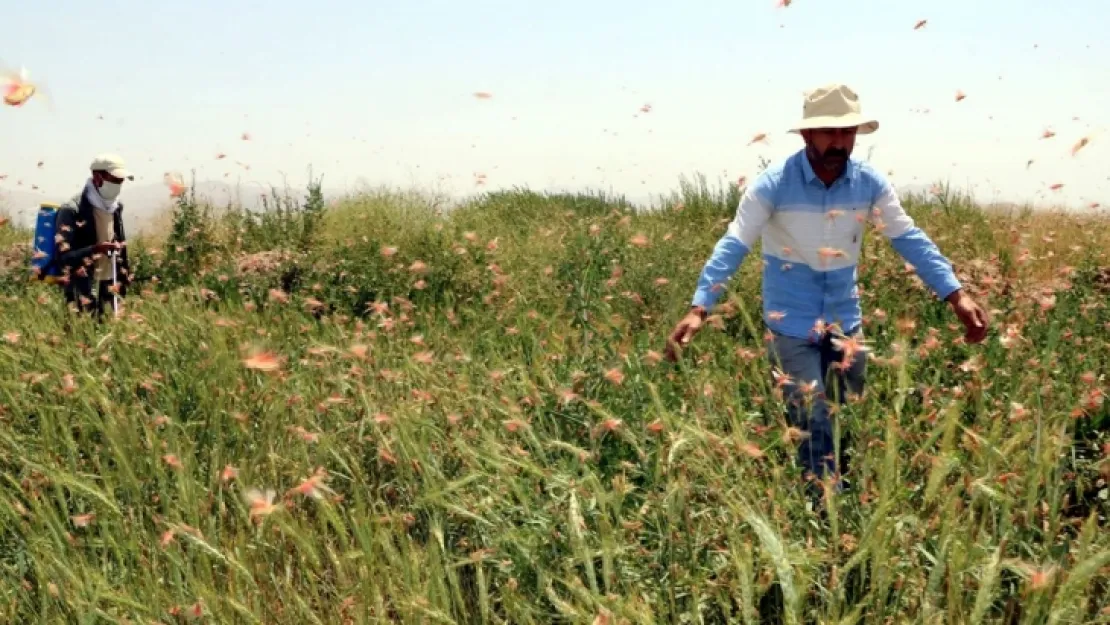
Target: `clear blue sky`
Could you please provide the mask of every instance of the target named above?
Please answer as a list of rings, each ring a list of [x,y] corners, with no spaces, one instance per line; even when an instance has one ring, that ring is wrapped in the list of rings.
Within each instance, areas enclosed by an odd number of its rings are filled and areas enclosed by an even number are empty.
[[[42,0],[6,3],[0,61],[26,68],[51,91],[53,112],[35,99],[22,109],[0,108],[0,188],[69,193],[81,184],[95,152],[118,150],[147,183],[159,183],[164,171],[197,169],[200,178],[303,182],[310,164],[334,187],[384,183],[472,193],[477,171],[488,175],[488,187],[604,187],[636,196],[674,189],[680,176],[701,172],[715,180],[753,174],[760,155],[777,160],[800,147],[800,139],[785,132],[801,113],[801,92],[828,81],[845,81],[860,94],[864,112],[877,116],[883,127],[856,147],[901,184],[928,183],[943,177],[960,186],[973,184],[981,198],[1110,204],[1110,37],[1110,3],[1105,0],[934,0],[928,3],[884,0],[797,0],[783,10],[770,0],[664,2],[611,0],[517,1],[196,0],[188,2]],[[1093,132],[1092,143],[1072,159],[1070,145]],[[769,133],[769,144],[746,145],[759,132]],[[474,91],[492,92],[490,100],[474,99]],[[1058,193],[1046,191],[1053,182],[1066,184]],[[1047,127],[1058,136],[1039,139]],[[646,102],[652,112],[635,116]]]

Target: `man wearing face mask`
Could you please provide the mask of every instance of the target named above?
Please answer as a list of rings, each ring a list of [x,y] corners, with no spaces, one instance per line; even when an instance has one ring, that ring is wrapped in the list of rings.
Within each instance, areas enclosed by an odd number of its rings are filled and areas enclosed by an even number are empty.
[[[62,282],[67,303],[75,307],[80,312],[93,312],[99,320],[106,307],[111,307],[114,296],[124,297],[131,278],[126,246],[126,236],[123,221],[123,206],[118,200],[124,180],[134,180],[133,174],[127,170],[124,161],[118,155],[105,153],[96,157],[90,165],[91,174],[80,193],[59,207],[57,217],[57,260],[62,270]],[[113,254],[116,262],[116,286],[113,290]]]
[[[979,343],[986,337],[988,322],[985,312],[963,289],[947,259],[904,210],[891,183],[868,163],[851,158],[857,134],[869,134],[879,129],[878,121],[862,115],[857,95],[845,85],[830,83],[806,94],[802,118],[790,131],[801,135],[805,147],[764,172],[745,190],[735,216],[701,272],[689,310],[668,338],[667,357],[674,361],[678,349],[692,339],[719,298],[725,284],[757,242],[762,242],[763,316],[768,330],[766,346],[774,374],[773,386],[782,393],[792,425],[805,432],[798,450],[798,461],[807,477],[826,478],[837,492],[849,486],[840,474],[846,470],[834,453],[834,434],[829,403],[862,394],[867,353],[861,329],[863,324],[856,270],[865,226],[870,224],[886,237],[934,296],[947,302],[964,327],[966,343]],[[823,490],[810,480],[809,492],[818,497]]]

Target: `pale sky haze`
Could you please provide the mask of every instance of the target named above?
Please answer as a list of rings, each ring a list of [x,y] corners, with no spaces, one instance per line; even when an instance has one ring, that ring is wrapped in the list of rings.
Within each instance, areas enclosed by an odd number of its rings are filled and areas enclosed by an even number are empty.
[[[71,195],[82,184],[93,154],[117,150],[146,183],[160,183],[164,171],[197,169],[198,179],[304,183],[309,165],[332,187],[351,188],[361,184],[428,187],[458,194],[516,186],[544,189],[590,186],[638,196],[674,190],[681,176],[702,172],[714,182],[754,174],[760,156],[778,160],[799,148],[801,139],[785,132],[800,116],[803,91],[830,81],[843,81],[859,92],[864,112],[880,119],[880,131],[857,142],[857,157],[873,147],[873,162],[901,186],[949,179],[957,188],[972,185],[981,200],[1050,202],[1080,207],[1110,204],[1110,40],[1110,3],[1103,0],[934,0],[925,3],[882,0],[795,0],[789,8],[776,8],[774,0],[630,1],[319,0],[315,2],[214,0],[183,2],[44,0],[6,3],[0,61],[26,69],[49,90],[53,111],[37,98],[21,108],[0,107],[0,189]],[[1073,158],[1069,149],[1085,135],[1091,142]],[[758,133],[768,133],[768,143],[747,144]],[[486,187],[475,187],[475,173],[487,174]],[[494,94],[488,101],[473,97],[478,90]]]

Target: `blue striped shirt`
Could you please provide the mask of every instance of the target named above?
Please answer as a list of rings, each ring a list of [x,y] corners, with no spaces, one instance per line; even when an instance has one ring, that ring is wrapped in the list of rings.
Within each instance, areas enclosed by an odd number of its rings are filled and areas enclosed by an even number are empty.
[[[941,299],[961,288],[950,264],[926,234],[906,214],[890,182],[867,163],[850,159],[843,174],[828,187],[817,177],[803,149],[766,170],[746,189],[732,222],[717,243],[698,280],[692,303],[711,310],[728,282],[758,239],[762,242],[763,317],[770,330],[796,338],[815,338],[834,323],[843,333],[857,328],[863,319],[859,301],[857,266],[865,227],[869,221],[888,238],[896,251],[911,265],[924,283]]]

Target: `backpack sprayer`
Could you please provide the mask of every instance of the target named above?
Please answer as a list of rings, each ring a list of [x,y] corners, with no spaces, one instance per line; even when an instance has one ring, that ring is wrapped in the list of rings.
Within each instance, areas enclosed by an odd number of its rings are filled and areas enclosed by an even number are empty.
[[[42,202],[37,215],[32,243],[31,276],[31,281],[42,281],[48,284],[56,284],[61,276],[61,268],[55,261],[55,255],[57,251],[56,233],[55,229],[57,212],[59,205],[55,203]]]
[[[35,231],[32,243],[31,280],[44,282],[48,284],[59,284],[62,277],[62,268],[55,258],[58,253],[55,228],[59,205],[55,203],[43,202],[40,206],[35,225]],[[119,250],[110,250],[108,254],[111,260],[113,298],[112,303],[113,315],[118,317],[120,298],[118,293],[119,287]]]

